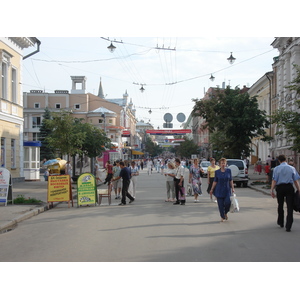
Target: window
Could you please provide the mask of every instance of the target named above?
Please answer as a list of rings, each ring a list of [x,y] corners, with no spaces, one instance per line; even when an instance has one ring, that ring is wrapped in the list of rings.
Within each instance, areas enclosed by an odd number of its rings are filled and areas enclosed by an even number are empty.
[[[15,139],[11,139],[11,168],[16,168],[16,141]]]
[[[15,68],[12,68],[12,76],[11,93],[11,99],[13,103],[17,103],[17,72]]]
[[[1,77],[2,81],[2,95],[1,95],[3,99],[7,99],[7,79],[8,81],[7,75],[8,71],[7,64],[4,62],[2,62],[2,75],[1,73],[2,79]]]
[[[79,109],[80,109],[80,104],[75,104],[74,107],[76,110]]]
[[[56,109],[60,109],[61,108],[61,104],[60,103],[56,103],[55,106]]]
[[[40,108],[40,103],[34,103],[34,108]]]
[[[103,123],[105,121],[103,119],[99,119],[99,123]]]
[[[108,123],[111,124],[113,123],[113,120],[111,119],[109,119]]]
[[[34,141],[38,141],[38,139],[39,133],[38,133],[34,132],[36,133],[32,133],[32,140]]]
[[[32,117],[32,128],[37,128],[41,127],[41,117]]]
[[[5,138],[2,137],[1,140],[1,167],[4,167],[4,169],[6,164],[5,163],[6,160],[5,159],[5,153],[6,155],[5,150]]]

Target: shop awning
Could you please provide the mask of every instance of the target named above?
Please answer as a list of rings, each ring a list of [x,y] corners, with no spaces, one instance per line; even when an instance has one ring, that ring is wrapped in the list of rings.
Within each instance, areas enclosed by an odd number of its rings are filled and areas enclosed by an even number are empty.
[[[132,154],[135,155],[144,155],[144,153],[139,151],[133,150],[132,149]]]

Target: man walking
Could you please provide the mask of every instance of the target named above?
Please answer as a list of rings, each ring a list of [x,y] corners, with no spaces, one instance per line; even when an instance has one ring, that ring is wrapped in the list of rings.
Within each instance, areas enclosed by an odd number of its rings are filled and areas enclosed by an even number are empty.
[[[278,160],[280,165],[274,168],[271,189],[271,195],[274,199],[275,197],[274,189],[276,185],[276,193],[278,205],[278,216],[277,223],[280,227],[284,227],[284,200],[286,200],[287,208],[286,229],[287,233],[291,231],[293,220],[293,209],[294,191],[293,182],[299,192],[300,191],[300,187],[297,180],[300,178],[294,167],[291,166],[286,163],[286,159],[285,155],[279,155]]]
[[[126,205],[126,198],[127,196],[130,200],[129,203],[131,203],[135,200],[134,199],[129,193],[128,190],[131,176],[129,168],[125,167],[125,165],[123,161],[122,160],[119,164],[121,169],[119,176],[111,180],[114,181],[115,181],[121,178],[122,178],[122,196],[121,203],[118,204],[121,205]]]

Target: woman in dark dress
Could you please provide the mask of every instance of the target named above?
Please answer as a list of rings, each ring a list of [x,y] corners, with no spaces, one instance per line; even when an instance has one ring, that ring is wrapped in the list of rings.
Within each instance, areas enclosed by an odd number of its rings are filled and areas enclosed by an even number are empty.
[[[216,171],[215,172],[215,176],[213,184],[210,192],[211,196],[212,194],[217,198],[218,206],[221,218],[221,222],[222,222],[228,219],[227,213],[229,212],[231,203],[230,199],[231,193],[232,195],[235,191],[234,190],[234,186],[232,178],[231,171],[229,168],[226,168],[227,164],[227,162],[225,158],[221,158],[219,162],[220,169]]]

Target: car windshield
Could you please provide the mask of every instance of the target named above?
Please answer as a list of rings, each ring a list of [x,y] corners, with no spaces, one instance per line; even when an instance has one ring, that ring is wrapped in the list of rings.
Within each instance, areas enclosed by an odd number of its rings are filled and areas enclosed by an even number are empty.
[[[210,162],[201,162],[201,167],[208,167],[210,164]]]

